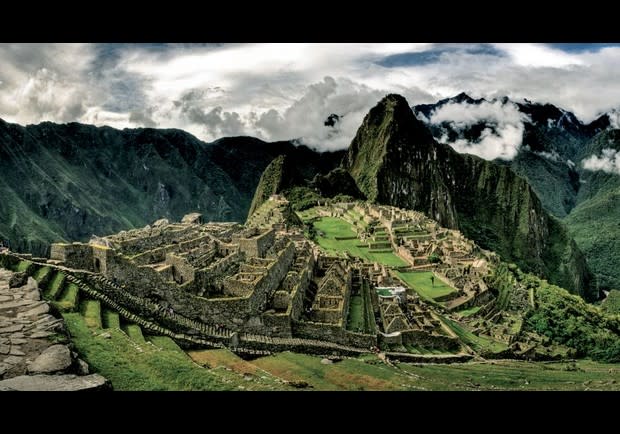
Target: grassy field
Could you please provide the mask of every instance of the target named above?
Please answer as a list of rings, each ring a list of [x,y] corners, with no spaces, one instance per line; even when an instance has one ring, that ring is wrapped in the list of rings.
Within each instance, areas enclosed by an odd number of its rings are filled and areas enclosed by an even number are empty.
[[[466,317],[474,315],[479,311],[481,307],[479,306],[476,306],[469,308],[456,312],[459,314],[464,317]]]
[[[52,278],[50,283],[49,283],[47,291],[45,293],[46,298],[54,300],[59,294],[62,289],[64,282],[65,277],[64,273],[60,272],[56,272],[56,274]]]
[[[89,327],[82,316],[78,313],[69,313],[64,315],[65,321],[72,336],[72,340],[81,356],[90,364],[92,369],[110,379],[115,390],[234,390],[234,386],[227,384],[208,370],[195,366],[185,353],[180,351],[160,350],[143,345],[137,350],[134,342],[119,329],[109,329],[105,331],[111,336],[107,339],[100,336],[92,336],[93,328]]]
[[[407,265],[404,261],[392,252],[378,253],[372,252],[366,247],[357,247],[362,242],[357,238],[349,240],[336,240],[335,237],[353,237],[357,234],[349,223],[339,218],[331,217],[324,217],[314,222],[314,226],[317,231],[317,242],[326,252],[334,254],[340,254],[343,252],[347,252],[353,256],[358,257],[370,262],[377,262],[385,265],[398,267]]]
[[[397,272],[397,275],[408,285],[412,288],[422,297],[426,299],[433,299],[453,293],[455,290],[436,276],[434,276],[434,286],[430,279],[433,273],[429,271],[420,271],[418,272]]]
[[[79,289],[78,286],[73,283],[69,283],[65,288],[56,304],[62,311],[69,310],[73,310],[77,305]]]
[[[364,330],[364,310],[363,299],[361,295],[356,295],[350,297],[349,311],[347,325],[347,330],[361,332]]]
[[[368,355],[358,359],[346,359],[340,362],[325,365],[321,363],[320,358],[307,355],[286,352],[258,359],[251,362],[274,375],[289,381],[305,381],[311,390],[620,390],[620,369],[619,365],[597,363],[586,360],[560,363],[536,363],[516,361],[499,361],[445,365],[436,364],[416,365],[405,363],[396,363],[394,367],[383,364],[374,356]]]

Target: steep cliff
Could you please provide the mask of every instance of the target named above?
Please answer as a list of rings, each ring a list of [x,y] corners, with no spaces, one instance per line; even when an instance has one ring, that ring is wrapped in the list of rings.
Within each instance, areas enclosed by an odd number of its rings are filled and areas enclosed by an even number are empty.
[[[595,290],[590,286],[591,276],[583,256],[563,225],[543,209],[540,201],[527,182],[508,168],[471,155],[457,153],[451,147],[436,142],[425,124],[416,118],[405,99],[398,95],[388,95],[368,113],[351,144],[343,163],[363,193],[372,201],[421,211],[444,226],[460,229],[466,236],[475,240],[483,247],[498,252],[505,260],[515,262],[523,269],[543,276],[553,282],[589,299],[596,297]]]

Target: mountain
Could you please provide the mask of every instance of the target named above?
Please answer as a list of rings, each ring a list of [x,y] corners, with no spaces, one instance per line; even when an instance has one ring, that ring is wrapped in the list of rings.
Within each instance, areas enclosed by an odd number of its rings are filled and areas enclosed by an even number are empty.
[[[163,217],[177,220],[190,211],[200,211],[208,221],[244,221],[251,203],[253,193],[261,174],[272,159],[281,154],[287,155],[299,176],[311,179],[318,173],[326,173],[338,165],[344,152],[318,153],[306,147],[287,142],[268,143],[251,137],[233,137],[206,143],[183,131],[171,129],[117,129],[72,123],[61,125],[47,122],[24,127],[0,121],[0,226],[0,239],[14,250],[44,255],[53,241],[86,240],[93,234],[102,235],[145,225]]]
[[[435,103],[414,106],[413,110],[429,127],[435,139],[451,144],[460,139],[472,143],[477,143],[481,140],[482,132],[486,130],[496,134],[501,126],[493,119],[484,119],[469,123],[455,122],[444,116],[439,118],[442,122],[436,122],[437,111],[449,104],[461,104],[463,109],[475,108],[484,102],[496,104],[495,110],[514,109],[522,115],[523,128],[520,147],[515,157],[510,160],[495,160],[495,162],[509,167],[516,173],[527,180],[547,211],[553,215],[564,220],[579,247],[584,253],[601,289],[620,288],[620,273],[617,266],[619,257],[620,235],[615,223],[620,217],[620,209],[615,191],[620,181],[620,175],[586,170],[583,166],[584,160],[594,155],[600,155],[604,148],[615,148],[617,139],[613,132],[611,118],[618,114],[614,111],[603,114],[590,123],[581,122],[573,113],[550,104],[543,104],[530,101],[514,102],[505,97],[498,100],[473,99],[464,93]]]
[[[600,287],[604,289],[620,288],[620,224],[620,172],[617,167],[615,171],[603,170],[587,170],[582,166],[585,161],[593,156],[600,159],[607,153],[612,160],[614,152],[620,151],[620,130],[607,130],[598,134],[584,149],[579,159],[582,167],[580,180],[581,186],[577,198],[577,205],[568,216],[565,221],[571,233],[586,254],[593,270],[596,270]]]
[[[468,238],[472,238],[483,247],[498,252],[505,260],[514,262],[523,269],[547,277],[549,281],[592,300],[597,297],[596,288],[590,286],[591,276],[584,257],[562,223],[548,213],[535,193],[525,180],[508,168],[469,154],[459,154],[449,146],[437,142],[426,125],[415,116],[404,98],[398,95],[388,95],[368,113],[351,144],[344,160],[344,165],[368,199],[375,202],[421,211],[438,221],[443,226],[460,229]]]
[[[290,186],[296,183],[302,182],[294,168],[291,164],[289,159],[283,154],[275,158],[267,167],[262,174],[255,192],[248,214],[248,218],[271,196],[280,192]]]

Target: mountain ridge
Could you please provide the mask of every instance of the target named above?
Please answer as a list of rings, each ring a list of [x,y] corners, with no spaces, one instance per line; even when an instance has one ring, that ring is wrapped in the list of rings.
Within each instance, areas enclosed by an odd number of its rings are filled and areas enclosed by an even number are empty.
[[[461,229],[467,237],[474,239],[483,247],[497,252],[506,260],[515,261],[521,268],[545,275],[554,283],[592,299],[597,295],[588,291],[590,276],[583,256],[560,222],[547,214],[538,198],[526,181],[507,168],[468,154],[459,154],[449,146],[436,142],[422,121],[418,120],[402,96],[391,94],[379,102],[366,116],[350,146],[344,164],[369,200],[403,208],[421,211],[444,226]]]

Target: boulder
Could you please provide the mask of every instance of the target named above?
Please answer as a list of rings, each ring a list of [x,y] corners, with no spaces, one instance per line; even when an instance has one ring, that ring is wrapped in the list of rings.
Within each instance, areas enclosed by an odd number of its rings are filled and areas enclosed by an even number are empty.
[[[79,375],[88,375],[89,373],[89,368],[88,364],[84,361],[80,359],[77,359],[77,367],[78,371],[77,371]]]
[[[29,373],[38,374],[58,372],[68,369],[72,364],[71,354],[68,348],[63,345],[53,345],[44,351],[28,366]]]
[[[105,378],[98,374],[92,374],[87,376],[65,375],[42,375],[20,376],[5,380],[0,381],[0,391],[71,391],[94,390],[107,390],[111,389],[111,385]]]
[[[24,272],[18,272],[13,274],[9,280],[9,287],[12,288],[16,288],[21,287],[27,284],[29,276]]]

